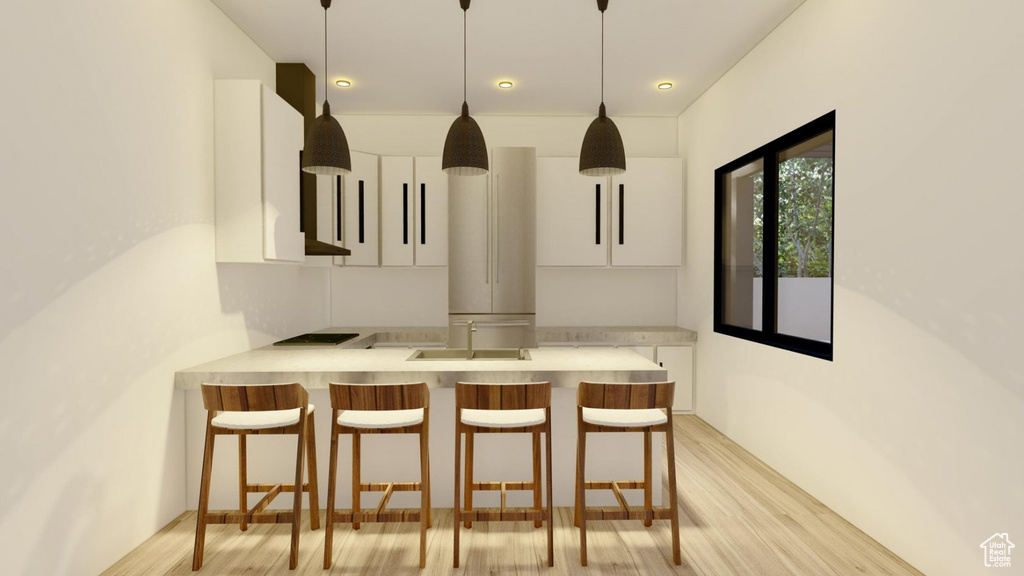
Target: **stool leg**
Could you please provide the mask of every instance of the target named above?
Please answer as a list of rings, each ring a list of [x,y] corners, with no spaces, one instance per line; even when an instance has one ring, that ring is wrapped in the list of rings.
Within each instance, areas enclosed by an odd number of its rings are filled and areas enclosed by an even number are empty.
[[[247,469],[246,434],[238,434],[238,441],[239,467],[239,510],[242,514],[246,514],[248,510],[247,501]],[[244,516],[239,525],[240,530],[247,531],[247,525]]]
[[[426,420],[419,433],[420,449],[420,481],[421,501],[420,524],[420,569],[424,568],[426,564],[426,531],[430,523],[429,512],[429,489],[428,449],[426,431]]]
[[[533,477],[533,487],[534,509],[538,510],[542,510],[541,474],[540,433],[535,431],[532,435]],[[544,522],[537,520],[534,523],[535,528],[540,528]]]
[[[552,455],[551,448],[552,444],[551,433],[551,421],[550,406],[547,409],[547,423],[545,433],[545,449],[546,469],[545,473],[547,497],[547,524],[548,564],[549,568],[554,566],[553,550],[553,493],[552,489],[553,485],[552,474]]]
[[[581,408],[579,409],[578,426],[577,493],[577,513],[580,531],[580,560],[582,566],[587,566],[586,514],[586,503],[585,481],[584,477],[585,471],[586,432],[583,427]]]
[[[307,464],[308,469],[307,476],[309,487],[310,521],[311,530],[316,530],[320,528],[320,519],[318,485],[318,474],[316,464],[316,450],[315,435],[314,414],[310,413],[307,417],[307,444],[306,448]]]
[[[681,559],[677,496],[676,465],[674,449],[674,430],[671,410],[667,410],[666,435],[669,478],[669,493],[671,512],[672,546],[673,546],[673,561],[675,565],[681,565]]]
[[[210,480],[215,436],[211,423],[213,415],[208,412],[203,464],[200,489],[199,505],[192,567],[193,572],[202,568],[209,501]]]
[[[337,478],[337,466],[338,444],[339,434],[337,428],[337,410],[334,410],[332,415],[331,440],[329,470],[327,501],[324,555],[324,569],[330,569],[332,562],[332,553],[334,522],[335,501]]]
[[[458,569],[459,565],[460,523],[461,512],[460,475],[462,454],[461,441],[462,431],[460,423],[461,411],[457,406],[456,411],[455,442],[454,479],[453,532],[453,567]]]
[[[424,439],[424,453],[426,461],[426,481],[427,517],[427,528],[432,527],[432,489],[430,481],[429,436],[429,408],[425,408],[424,413],[423,433]]]
[[[465,506],[466,510],[473,510],[474,456],[474,432],[467,431],[465,434],[466,438],[465,473]],[[472,528],[472,521],[466,521],[463,525],[467,528]]]
[[[652,432],[651,428],[646,428],[643,434],[644,438],[644,511],[650,513],[653,507],[652,491],[653,493],[652,482]],[[644,526],[649,528],[652,524],[652,520],[648,518],[644,520]]]
[[[352,528],[357,531],[360,527],[360,523],[355,520],[355,516],[360,510],[360,501],[361,491],[360,487],[361,439],[358,431],[354,431],[352,435],[352,508],[353,515]]]
[[[293,502],[293,515],[290,552],[289,559],[289,569],[293,570],[297,567],[301,520],[302,504],[302,483],[304,471],[304,460],[306,445],[307,416],[303,410],[298,432],[295,477],[295,488]]]
[[[580,527],[580,490],[578,480],[581,473],[579,465],[580,448],[577,442],[576,451],[576,465],[574,485],[574,527]]]

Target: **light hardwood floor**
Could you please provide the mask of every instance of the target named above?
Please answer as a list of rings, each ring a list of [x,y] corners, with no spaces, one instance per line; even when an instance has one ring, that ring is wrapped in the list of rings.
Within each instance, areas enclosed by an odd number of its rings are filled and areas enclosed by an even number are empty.
[[[388,575],[488,574],[589,575],[774,575],[843,576],[851,574],[903,575],[921,573],[694,415],[675,417],[675,431],[683,565],[672,565],[668,521],[657,521],[648,529],[638,521],[588,522],[589,567],[580,567],[578,532],[572,525],[572,508],[557,508],[554,528],[555,568],[547,568],[545,529],[534,529],[531,522],[476,524],[469,530],[463,529],[461,568],[452,569],[452,511],[437,510],[428,537],[427,567],[418,569],[418,528],[410,524],[366,524],[357,532],[341,524],[335,528],[334,565],[330,572],[322,570],[324,530],[309,531],[307,519],[302,536],[298,569],[288,571],[289,527],[256,524],[243,533],[235,526],[211,526],[208,530],[203,574]],[[189,510],[107,570],[104,575],[190,575],[196,516]]]

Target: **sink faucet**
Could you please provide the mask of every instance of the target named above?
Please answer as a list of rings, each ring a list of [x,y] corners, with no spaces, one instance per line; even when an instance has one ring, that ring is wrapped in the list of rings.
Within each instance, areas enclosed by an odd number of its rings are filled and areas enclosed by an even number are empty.
[[[478,330],[474,325],[474,320],[468,320],[466,324],[467,330],[467,360],[471,360],[473,356],[472,333]]]

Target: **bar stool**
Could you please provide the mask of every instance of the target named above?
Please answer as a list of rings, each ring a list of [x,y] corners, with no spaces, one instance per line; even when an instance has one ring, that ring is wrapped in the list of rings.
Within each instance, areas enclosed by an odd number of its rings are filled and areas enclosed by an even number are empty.
[[[454,549],[454,567],[459,568],[460,521],[469,529],[474,521],[514,521],[533,520],[536,528],[547,522],[548,566],[553,566],[551,416],[551,382],[516,384],[481,384],[456,382],[455,441]],[[533,460],[533,482],[473,482],[474,433],[532,433]],[[473,509],[473,492],[479,490],[501,490],[501,509]],[[506,508],[506,490],[534,491],[534,508]],[[545,434],[545,454],[547,506],[542,509],[541,498],[540,434]],[[466,434],[465,483],[466,510],[462,509],[460,498],[460,462],[462,458],[461,435]]]
[[[650,526],[653,520],[671,519],[673,560],[676,565],[681,564],[677,502],[674,445],[671,410],[674,393],[674,382],[646,383],[603,383],[581,382],[578,388],[577,422],[578,426],[575,523],[580,529],[580,556],[582,565],[587,566],[586,520],[609,520],[642,519],[645,526]],[[587,432],[642,432],[644,436],[644,481],[584,481]],[[665,432],[668,463],[670,504],[668,508],[652,508],[652,432]],[[618,508],[586,508],[586,489],[611,489],[619,504]],[[629,508],[621,490],[638,488],[644,489],[644,505],[642,509]]]
[[[203,383],[202,388],[203,403],[208,413],[192,571],[200,570],[203,562],[206,528],[208,524],[237,524],[244,531],[249,523],[283,523],[292,525],[289,570],[297,567],[303,492],[308,492],[310,504],[310,523],[313,530],[319,529],[319,517],[313,407],[308,401],[308,393],[300,384],[224,385]],[[246,437],[250,434],[298,434],[294,484],[249,484],[246,472]],[[208,506],[214,442],[217,435],[237,435],[239,442],[239,512],[209,512]],[[274,498],[283,492],[294,492],[292,512],[265,511]],[[250,510],[247,505],[247,496],[249,492],[268,493]],[[304,454],[309,467],[306,485],[302,483]]]
[[[429,454],[429,390],[424,382],[403,384],[374,384],[364,385],[329,383],[332,408],[331,447],[327,504],[327,523],[324,556],[324,569],[330,569],[332,562],[333,528],[335,523],[352,523],[353,529],[360,529],[360,522],[418,522],[420,526],[420,552],[419,567],[424,569],[426,561],[426,529],[431,526]],[[419,434],[419,445],[421,482],[399,483],[360,483],[361,438],[362,434],[410,434]],[[338,443],[340,434],[352,434],[352,510],[335,512]],[[420,491],[421,508],[417,510],[386,510],[387,504],[394,491]],[[361,512],[360,507],[360,496],[363,491],[384,493],[374,512]]]

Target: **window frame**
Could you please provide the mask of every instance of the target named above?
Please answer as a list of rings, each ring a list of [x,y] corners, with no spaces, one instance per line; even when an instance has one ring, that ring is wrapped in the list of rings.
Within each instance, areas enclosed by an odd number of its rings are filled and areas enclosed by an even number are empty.
[[[722,166],[715,170],[714,281],[714,332],[830,361],[833,360],[835,301],[835,110],[826,114]],[[778,332],[777,322],[778,290],[778,157],[783,151],[831,130],[832,132],[832,214],[831,222],[832,252],[832,266],[830,280],[830,334],[828,343]],[[763,211],[762,244],[764,252],[762,280],[762,308],[761,331],[724,323],[724,311],[723,242],[725,207],[725,191],[724,180],[731,172],[759,160],[763,161]],[[769,247],[774,247],[772,257],[769,257]]]

